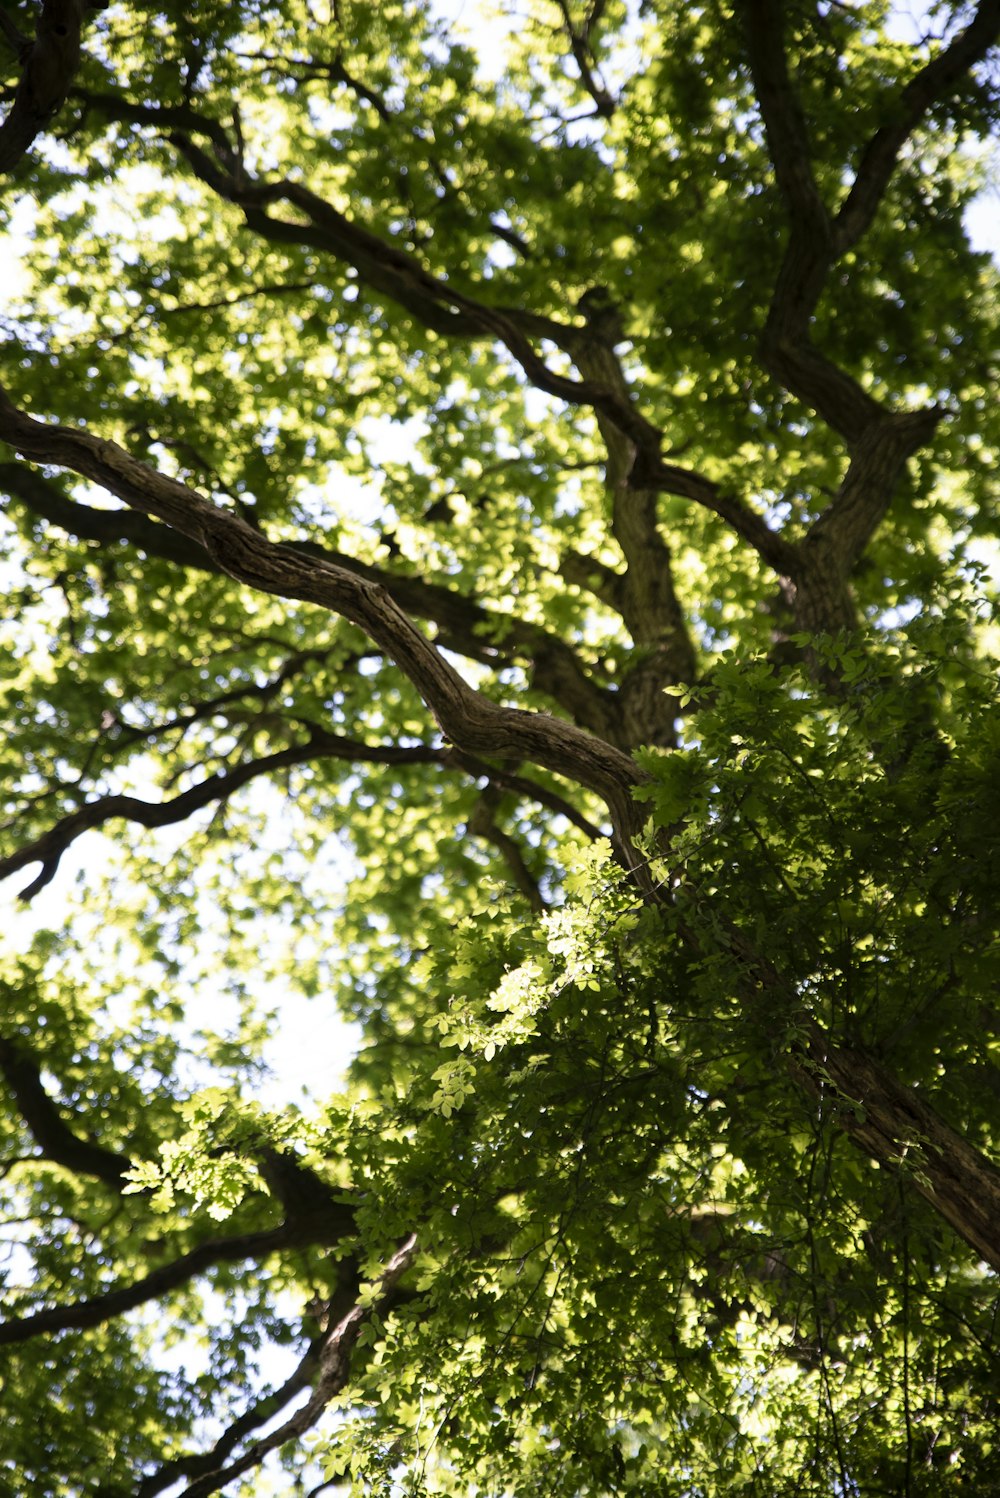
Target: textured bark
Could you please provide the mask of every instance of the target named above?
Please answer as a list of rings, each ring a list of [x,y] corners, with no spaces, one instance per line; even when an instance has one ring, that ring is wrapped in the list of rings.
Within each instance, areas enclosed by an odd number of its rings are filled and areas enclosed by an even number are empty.
[[[994,1270],[1000,1271],[1000,1169],[952,1128],[914,1088],[901,1085],[880,1064],[862,1052],[847,1048],[835,1049],[817,1031],[810,1048],[810,1064],[793,1064],[793,1075],[807,1090],[833,1104],[837,1124],[856,1146],[882,1166],[901,1175]]]
[[[695,651],[673,582],[671,553],[657,520],[659,490],[634,477],[639,448],[610,415],[598,410],[597,420],[607,453],[605,479],[611,516],[611,531],[620,548],[626,568],[605,591],[606,602],[612,598],[635,646],[632,662],[622,676],[619,692],[625,741],[635,746],[646,743],[667,746],[674,745],[674,710],[665,688],[694,681],[696,673]],[[573,340],[575,361],[588,382],[614,390],[624,404],[632,399],[615,352],[595,329]]]
[[[785,1015],[799,1014],[806,1038],[785,1053],[788,1074],[797,1085],[824,1105],[825,1114],[855,1145],[888,1171],[901,1175],[986,1262],[1000,1272],[1000,1166],[972,1146],[920,1095],[919,1089],[900,1083],[882,1064],[861,1050],[837,1045],[809,1014],[803,1012],[794,986],[740,931],[729,931],[730,949],[750,978],[742,993],[747,1007],[760,1012],[761,1022],[767,1025],[772,1001]],[[703,957],[698,939],[688,936],[693,951]]]
[[[642,820],[630,794],[643,777],[626,754],[574,725],[540,714],[502,707],[472,689],[409,619],[381,583],[371,582],[333,563],[273,544],[239,516],[219,509],[181,483],[156,472],[113,443],[67,427],[41,423],[17,410],[5,395],[0,398],[0,436],[28,459],[69,469],[97,483],[141,513],[157,518],[204,549],[219,569],[242,582],[276,596],[302,600],[337,613],[362,629],[406,674],[435,717],[444,735],[462,751],[540,765],[598,794],[606,802],[613,822],[617,851],[629,867],[640,869],[643,863],[631,847]]]
[[[576,723],[615,744],[618,740],[618,707],[613,694],[591,679],[578,653],[541,625],[495,612],[451,588],[364,562],[309,539],[293,544],[277,543],[277,550],[327,561],[383,588],[404,611],[436,626],[438,645],[495,669],[525,660],[532,665],[535,684]],[[0,487],[16,498],[28,511],[76,537],[111,545],[126,543],[140,551],[178,565],[225,576],[224,567],[198,541],[145,514],[130,509],[100,510],[67,498],[56,484],[22,463],[0,463]]]

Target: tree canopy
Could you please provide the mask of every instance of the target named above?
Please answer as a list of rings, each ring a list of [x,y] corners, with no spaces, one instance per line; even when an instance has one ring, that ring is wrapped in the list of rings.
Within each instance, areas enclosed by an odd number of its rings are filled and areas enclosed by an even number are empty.
[[[88,1498],[302,1493],[804,1498],[998,1492],[1000,725],[995,664],[999,315],[995,261],[969,242],[965,212],[988,181],[999,102],[997,0],[929,5],[907,27],[884,0],[519,0],[504,24],[420,2],[15,0],[1,12],[3,221],[20,253],[1,316],[0,491],[5,595],[0,876],[44,917],[31,942],[8,941],[0,972],[2,1492]],[[362,1038],[346,1082],[297,1107],[261,1101],[261,1055],[289,996],[353,1020]],[[47,907],[61,860],[81,865],[78,894]]]

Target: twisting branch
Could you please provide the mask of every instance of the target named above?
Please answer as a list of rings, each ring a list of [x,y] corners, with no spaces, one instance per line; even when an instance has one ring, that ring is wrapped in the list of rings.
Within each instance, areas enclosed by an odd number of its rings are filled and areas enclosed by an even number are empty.
[[[429,329],[445,336],[486,337],[502,342],[536,388],[570,403],[604,411],[633,439],[643,455],[643,467],[665,487],[678,482],[675,492],[697,500],[705,481],[675,466],[659,464],[661,433],[615,390],[555,372],[535,350],[532,340],[547,339],[562,349],[573,330],[566,323],[518,308],[489,306],[467,295],[426,268],[416,256],[394,244],[386,242],[301,183],[285,179],[263,181],[250,176],[219,122],[203,119],[189,106],[138,105],[110,94],[88,94],[87,101],[106,115],[159,129],[187,161],[194,174],[218,196],[240,208],[249,227],[269,241],[317,249],[353,266],[371,287],[401,305]],[[277,217],[268,210],[283,201],[298,212],[295,222]],[[211,155],[195,143],[195,137],[210,141],[215,153]]]
[[[370,287],[393,300],[431,330],[445,336],[499,340],[538,389],[574,405],[588,407],[611,422],[636,446],[631,482],[693,501],[725,520],[779,573],[788,571],[789,544],[773,533],[762,518],[702,475],[661,459],[662,435],[617,383],[559,375],[535,351],[533,341],[547,340],[573,357],[580,346],[579,329],[574,325],[516,307],[493,307],[468,296],[428,270],[415,255],[383,240],[300,183],[281,179],[269,182],[251,179],[220,124],[185,106],[140,105],[111,94],[87,94],[88,102],[111,118],[149,126],[163,132],[189,164],[195,175],[220,197],[241,209],[247,226],[269,242],[319,250],[356,269]],[[301,215],[292,221],[277,217],[267,209],[284,200]],[[195,143],[195,137],[211,142],[214,157]]]
[[[266,1257],[285,1249],[319,1244],[331,1246],[354,1233],[354,1220],[348,1209],[331,1206],[328,1220],[319,1215],[283,1223],[273,1228],[207,1241],[136,1281],[120,1286],[92,1298],[0,1322],[0,1346],[23,1343],[41,1335],[95,1327],[162,1296],[217,1265],[248,1261],[259,1265]]]
[[[895,95],[888,94],[884,110],[888,122],[877,130],[865,146],[854,183],[834,219],[823,202],[814,177],[809,139],[802,108],[792,83],[783,38],[784,7],[776,0],[741,0],[747,49],[770,152],[789,223],[789,240],[774,290],[761,345],[763,362],[786,388],[815,409],[854,449],[885,413],[849,374],[820,353],[810,342],[809,325],[835,262],[860,239],[875,217],[904,144],[932,104],[945,100],[974,64],[983,59],[1000,37],[1000,7],[995,0],[981,0],[969,26]]]
[[[574,24],[567,0],[557,0],[570,50],[579,70],[581,83],[593,101],[597,115],[609,120],[615,112],[616,101],[603,82],[598,73],[590,41],[592,31],[604,9],[603,4],[599,3],[592,6],[582,28],[578,29]]]
[[[0,860],[0,880],[32,863],[42,863],[40,874],[19,894],[22,901],[29,901],[53,879],[63,854],[83,832],[103,826],[109,820],[121,818],[148,828],[162,827],[182,821],[204,806],[227,799],[253,778],[329,756],[348,761],[390,764],[440,762],[441,751],[429,746],[368,746],[342,736],[315,731],[306,742],[242,764],[229,771],[219,772],[179,795],[159,803],[149,803],[131,795],[115,794],[99,797],[59,820],[50,830]]]
[[[276,546],[244,520],[213,505],[187,486],[141,463],[116,444],[77,429],[38,421],[20,412],[3,392],[0,396],[0,436],[28,459],[70,469],[109,490],[132,508],[159,519],[204,548],[225,572],[242,582],[276,596],[302,600],[337,613],[361,629],[396,661],[436,718],[445,737],[467,752],[538,764],[600,795],[609,806],[618,854],[631,869],[643,867],[631,843],[642,822],[630,794],[643,777],[628,755],[575,725],[540,714],[500,706],[469,686],[457,671],[423,635],[384,588],[332,563]]]
[[[42,1085],[40,1068],[29,1046],[21,1039],[0,1036],[0,1073],[9,1088],[22,1119],[44,1158],[60,1165],[74,1174],[82,1174],[100,1180],[120,1194],[127,1182],[126,1175],[132,1163],[128,1156],[93,1142],[74,1131],[66,1117],[67,1110],[58,1108]]]
[[[153,1498],[183,1478],[197,1478],[217,1470],[231,1453],[247,1436],[283,1411],[295,1396],[313,1384],[318,1367],[323,1338],[318,1336],[312,1340],[290,1377],[277,1389],[260,1399],[228,1427],[208,1451],[171,1458],[138,1485],[135,1498]]]
[[[610,501],[612,532],[625,562],[625,572],[616,576],[614,590],[624,622],[637,649],[635,660],[623,677],[619,691],[627,740],[634,745],[645,743],[673,746],[673,712],[668,708],[664,688],[695,680],[695,654],[687,623],[674,586],[671,552],[658,523],[658,488],[634,473],[638,454],[635,442],[610,416],[598,410],[597,421],[606,449],[605,481]],[[596,287],[580,303],[588,322],[588,332],[577,336],[576,363],[588,380],[615,390],[624,404],[629,401],[629,390],[614,347],[619,336],[618,316],[607,293]]]
[[[258,1468],[268,1454],[291,1440],[299,1438],[315,1424],[333,1397],[345,1387],[349,1379],[352,1355],[362,1328],[375,1313],[383,1317],[391,1305],[400,1281],[412,1264],[416,1253],[417,1239],[412,1234],[390,1259],[378,1282],[379,1292],[368,1306],[355,1305],[322,1339],[317,1358],[319,1376],[312,1394],[299,1411],[229,1464],[205,1473],[184,1489],[178,1498],[206,1498],[219,1491],[240,1475]]]
[[[495,612],[452,589],[419,577],[396,574],[311,540],[276,544],[281,549],[329,561],[385,588],[400,608],[437,626],[439,643],[453,652],[497,669],[523,658],[534,663],[534,683],[579,725],[615,743],[617,715],[613,696],[590,678],[575,650],[541,625]],[[54,483],[22,463],[0,463],[0,485],[30,511],[73,536],[106,544],[127,543],[151,556],[218,575],[227,575],[219,562],[197,541],[142,513],[126,509],[102,510],[68,499]]]
[[[901,149],[933,104],[947,99],[975,65],[983,60],[1000,39],[1000,7],[995,0],[979,0],[974,16],[967,27],[903,87],[896,97],[888,99],[885,110],[886,122],[872,136],[863,153],[854,182],[836,217],[834,243],[838,256],[855,244],[871,224],[897,163]]]
[[[847,442],[851,459],[840,490],[781,572],[791,580],[790,594],[799,628],[829,631],[856,625],[856,613],[849,586],[850,573],[885,515],[906,460],[930,439],[941,417],[939,408],[889,413],[849,374],[813,345],[809,328],[832,266],[867,230],[885,193],[902,146],[932,104],[943,100],[1000,37],[1000,7],[995,0],[982,0],[970,25],[883,107],[888,120],[868,141],[852,186],[835,217],[830,216],[817,187],[804,115],[792,82],[783,39],[784,10],[777,0],[741,0],[751,72],[789,225],[788,245],[777,277],[760,346],[762,362],[786,388],[817,411]]]

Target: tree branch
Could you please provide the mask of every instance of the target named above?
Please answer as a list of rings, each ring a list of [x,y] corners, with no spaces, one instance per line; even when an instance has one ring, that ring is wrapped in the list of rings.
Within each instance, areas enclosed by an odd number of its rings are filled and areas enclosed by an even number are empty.
[[[121,818],[148,828],[162,827],[182,821],[204,806],[228,799],[234,792],[254,778],[285,768],[329,757],[352,762],[391,764],[414,763],[440,763],[444,752],[431,746],[369,746],[341,736],[315,730],[306,742],[241,764],[232,770],[218,773],[175,797],[159,803],[150,803],[129,795],[115,794],[99,797],[59,820],[49,831],[0,860],[0,880],[36,861],[43,865],[39,874],[19,895],[22,901],[29,901],[53,879],[63,854],[83,832],[100,827],[109,820]]]
[[[152,1498],[183,1478],[200,1477],[215,1471],[241,1440],[282,1411],[295,1396],[312,1383],[319,1365],[319,1356],[324,1340],[322,1336],[312,1340],[296,1368],[282,1386],[260,1399],[226,1429],[211,1449],[199,1454],[187,1454],[168,1460],[154,1473],[139,1484],[135,1498]]]
[[[521,657],[535,663],[535,685],[553,699],[575,722],[614,743],[618,729],[616,704],[611,693],[601,688],[588,675],[574,649],[540,625],[489,610],[452,589],[415,577],[395,574],[315,542],[276,543],[277,549],[329,561],[383,587],[403,610],[437,625],[439,642],[447,649],[497,669]],[[128,543],[151,556],[218,575],[228,575],[218,561],[198,542],[143,514],[129,509],[100,510],[66,498],[53,483],[22,463],[0,463],[0,485],[30,511],[74,536],[107,544]]]
[[[615,112],[616,101],[599,77],[590,44],[590,35],[599,15],[597,5],[593,8],[582,31],[578,31],[573,23],[569,7],[565,0],[556,0],[563,20],[563,26],[574,59],[579,70],[581,83],[593,101],[598,116],[609,120]]]
[[[355,1305],[324,1337],[318,1353],[319,1378],[311,1396],[298,1412],[228,1465],[201,1475],[180,1494],[178,1498],[207,1498],[229,1484],[235,1478],[260,1466],[266,1456],[286,1443],[301,1436],[315,1424],[333,1397],[345,1387],[350,1375],[351,1357],[362,1328],[374,1313],[384,1315],[391,1303],[400,1280],[412,1264],[416,1250],[416,1235],[411,1235],[391,1258],[379,1280],[380,1292],[369,1306]]]
[[[410,312],[425,327],[447,337],[494,338],[506,347],[536,388],[572,404],[588,407],[609,420],[636,447],[631,482],[692,500],[724,519],[780,573],[788,570],[782,557],[787,546],[762,520],[733,497],[721,493],[716,484],[660,456],[662,433],[638,411],[627,388],[590,379],[577,380],[555,373],[535,351],[530,340],[547,339],[575,359],[582,343],[579,327],[515,307],[491,307],[464,294],[425,268],[415,256],[379,238],[298,182],[279,180],[268,183],[251,180],[219,123],[203,119],[189,106],[165,107],[135,104],[112,95],[88,94],[87,99],[109,116],[163,130],[202,182],[223,199],[242,209],[247,226],[271,242],[315,248],[353,266],[368,284]],[[265,209],[282,200],[299,210],[307,222],[277,219]],[[215,160],[193,142],[192,135],[210,140],[215,148]]]
[[[626,735],[632,745],[647,743],[671,746],[674,742],[673,715],[663,694],[666,687],[694,681],[696,666],[694,647],[673,582],[671,553],[658,523],[658,489],[634,474],[638,452],[635,442],[611,416],[597,410],[597,421],[606,449],[605,481],[610,499],[612,531],[626,564],[616,583],[622,618],[638,650],[636,662],[621,680],[620,692]],[[614,335],[603,337],[602,325],[608,311],[604,297],[597,299],[596,289],[590,296],[587,314],[591,332],[577,336],[576,362],[587,379],[615,390],[623,403],[629,402],[630,392],[613,346]]]
[[[730,950],[745,967],[749,981],[742,995],[746,1004],[759,1006],[763,995],[769,1004],[776,995],[784,1013],[799,1013],[804,1039],[786,1054],[787,1071],[799,1086],[833,1110],[836,1124],[861,1151],[907,1181],[989,1265],[1000,1272],[1000,1169],[958,1134],[914,1088],[904,1086],[870,1056],[848,1047],[836,1047],[820,1025],[803,1011],[793,987],[744,935],[734,929],[730,933]],[[702,951],[696,936],[685,935],[696,952]]]
[[[838,257],[855,244],[871,224],[896,166],[902,147],[933,104],[944,101],[976,63],[980,62],[1000,39],[1000,6],[996,0],[979,0],[975,13],[967,28],[908,82],[896,97],[888,100],[886,112],[889,118],[871,137],[863,153],[853,184],[834,221],[834,248]]]
[[[835,256],[831,218],[815,182],[806,120],[790,77],[783,35],[784,10],[778,0],[741,0],[745,37],[755,91],[764,123],[768,146],[789,224],[789,238],[775,284],[760,345],[761,361],[780,383],[810,406],[849,443],[855,443],[882,411],[855,380],[812,346],[809,327]]]
[[[613,746],[570,723],[541,714],[503,707],[471,688],[408,618],[384,586],[364,580],[344,567],[275,545],[241,518],[221,510],[184,485],[140,463],[116,444],[75,428],[40,422],[19,411],[4,393],[0,394],[0,437],[29,459],[70,469],[104,487],[134,509],[163,521],[207,551],[221,569],[240,581],[275,596],[298,599],[328,609],[355,624],[393,658],[431,710],[445,736],[465,751],[538,764],[602,796],[610,809],[618,853],[629,868],[642,868],[631,843],[642,821],[630,794],[643,777],[630,758]]]
[[[171,1291],[218,1264],[251,1261],[258,1263],[264,1258],[283,1249],[319,1244],[331,1246],[355,1232],[353,1215],[332,1203],[328,1220],[320,1214],[285,1222],[272,1228],[203,1243],[141,1279],[92,1298],[0,1322],[0,1345],[20,1344],[43,1334],[86,1329],[102,1324]]]
[[[778,0],[741,0],[747,49],[770,152],[789,220],[789,239],[775,285],[760,346],[763,364],[786,388],[811,407],[855,449],[885,413],[853,377],[812,346],[809,328],[832,266],[867,230],[885,193],[903,144],[931,105],[940,101],[1000,37],[1000,10],[996,0],[981,0],[972,22],[943,53],[929,63],[887,105],[890,122],[876,131],[866,146],[852,187],[834,220],[822,201],[813,173],[810,145],[803,112],[791,80],[782,35],[783,9]]]
[[[616,419],[644,453],[647,469],[657,468],[662,435],[627,401],[623,403],[616,392],[555,373],[534,350],[531,339],[547,338],[563,349],[573,330],[562,322],[517,308],[489,306],[470,297],[428,270],[414,255],[378,237],[299,182],[280,179],[267,183],[250,177],[221,124],[201,118],[190,106],[137,105],[112,95],[87,94],[88,101],[110,117],[158,128],[185,158],[195,175],[220,197],[242,209],[247,225],[269,241],[319,249],[356,268],[367,284],[407,309],[427,328],[444,336],[496,338],[507,348],[534,386],[558,398],[599,409]],[[306,223],[278,219],[265,210],[279,202],[287,202],[304,216]],[[210,140],[216,150],[214,158],[194,143],[194,135]],[[671,470],[665,467],[660,471],[664,480]]]
[[[64,102],[78,66],[83,22],[88,11],[103,8],[104,0],[42,0],[34,41],[21,53],[23,71],[12,105],[0,127],[0,173],[9,172],[21,159]]]
[[[801,232],[821,241],[829,240],[830,218],[819,191],[812,169],[812,156],[806,119],[790,76],[783,37],[786,9],[780,0],[740,0],[744,18],[744,34],[757,98],[765,128],[769,152],[779,190],[784,198],[789,219]]]
[[[814,550],[846,574],[855,565],[887,511],[900,475],[907,459],[931,438],[944,413],[939,407],[885,415],[880,422],[870,427],[856,447],[846,474],[834,498],[813,524],[800,547],[800,556],[806,557]]]
[[[492,844],[500,854],[509,869],[515,885],[534,911],[539,914],[547,908],[536,881],[531,875],[517,841],[500,827],[496,819],[496,814],[502,795],[502,790],[491,781],[480,793],[477,803],[467,825],[467,832]]]
[[[605,834],[563,797],[531,779],[511,773],[454,748],[448,756],[474,777],[488,777],[497,784],[525,799],[532,800],[558,815],[564,817],[593,840]]]
[[[39,1065],[29,1047],[16,1038],[0,1036],[0,1072],[7,1084],[23,1120],[44,1158],[62,1166],[73,1173],[95,1177],[120,1194],[127,1182],[126,1173],[133,1165],[129,1157],[92,1142],[74,1132],[60,1108],[52,1100],[42,1084]]]

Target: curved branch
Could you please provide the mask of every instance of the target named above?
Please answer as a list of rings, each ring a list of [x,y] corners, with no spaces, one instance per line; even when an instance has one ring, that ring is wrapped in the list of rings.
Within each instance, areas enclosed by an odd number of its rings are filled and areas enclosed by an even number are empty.
[[[573,404],[588,406],[609,416],[633,439],[643,456],[643,468],[651,473],[658,464],[662,434],[614,389],[556,373],[535,350],[532,340],[547,339],[565,350],[575,329],[563,322],[519,308],[491,306],[474,299],[427,269],[416,256],[382,239],[299,182],[283,179],[266,182],[251,177],[220,124],[200,117],[190,106],[139,105],[107,94],[87,94],[87,102],[109,116],[159,129],[185,159],[196,177],[220,197],[241,209],[248,227],[271,242],[318,249],[355,268],[367,284],[406,309],[427,328],[444,336],[499,339],[537,389]],[[303,216],[294,221],[276,217],[266,210],[283,201]],[[194,142],[195,135],[213,143],[214,157]],[[660,470],[664,480],[672,470],[666,466]],[[678,469],[682,479],[698,480]]]
[[[256,777],[321,758],[332,757],[348,761],[390,764],[441,762],[442,751],[429,746],[371,747],[344,737],[316,730],[306,743],[246,762],[229,771],[220,772],[179,795],[159,803],[150,803],[130,795],[116,794],[100,797],[62,818],[43,835],[0,860],[0,880],[36,861],[43,865],[39,875],[19,894],[22,901],[29,901],[53,879],[63,854],[83,832],[100,827],[109,820],[122,818],[148,828],[162,827],[181,821],[208,804],[228,799],[234,792]]]
[[[127,1183],[126,1174],[133,1164],[129,1157],[92,1142],[74,1132],[60,1108],[52,1100],[42,1084],[40,1068],[29,1047],[15,1038],[0,1037],[0,1073],[8,1085],[23,1120],[44,1158],[60,1165],[70,1171],[99,1179],[120,1194]]]
[[[222,1462],[245,1437],[281,1412],[296,1395],[313,1383],[324,1338],[318,1337],[312,1340],[298,1364],[284,1384],[259,1400],[225,1430],[211,1449],[200,1454],[188,1454],[169,1459],[154,1473],[139,1484],[135,1498],[152,1498],[181,1479],[200,1477],[217,1470]]]
[[[515,307],[487,305],[461,292],[426,268],[416,256],[378,237],[299,182],[281,180],[265,183],[251,179],[221,126],[186,106],[139,105],[112,95],[87,94],[87,101],[110,117],[159,128],[186,159],[195,175],[220,197],[242,209],[247,226],[271,242],[314,248],[352,266],[374,288],[407,310],[428,329],[447,337],[496,338],[518,362],[529,381],[541,390],[571,404],[587,407],[610,422],[636,448],[630,479],[636,485],[690,499],[723,518],[779,572],[788,570],[782,554],[786,546],[760,518],[705,477],[661,458],[662,433],[640,413],[620,379],[590,378],[576,359],[582,343],[578,326]],[[554,372],[536,352],[531,340],[551,341],[577,362],[585,378],[575,379]],[[305,222],[279,219],[265,210],[281,200],[299,210]],[[193,135],[212,141],[215,159],[193,142]],[[596,721],[585,724],[600,733]]]
[[[86,1329],[102,1324],[183,1285],[202,1272],[219,1264],[261,1259],[283,1249],[318,1244],[331,1246],[354,1232],[354,1220],[348,1209],[331,1203],[328,1219],[320,1214],[283,1223],[273,1228],[206,1242],[131,1284],[123,1285],[90,1299],[0,1322],[0,1345],[15,1345],[44,1334]]]
[[[159,519],[204,548],[222,569],[238,580],[272,595],[305,601],[339,614],[361,629],[396,661],[436,718],[444,735],[461,749],[502,759],[526,760],[564,776],[603,797],[612,815],[618,853],[631,869],[643,866],[631,846],[642,821],[630,794],[643,777],[628,755],[573,724],[541,714],[500,706],[472,688],[414,625],[383,585],[367,581],[331,562],[275,545],[240,517],[217,508],[185,485],[146,466],[117,445],[80,430],[38,421],[20,412],[3,392],[0,396],[0,436],[30,460],[68,468],[109,490],[132,508]]]
[[[416,577],[397,575],[315,542],[276,543],[279,549],[329,561],[385,588],[400,608],[437,626],[439,643],[451,651],[497,669],[519,658],[534,661],[536,686],[549,695],[577,724],[615,743],[618,716],[612,695],[589,678],[575,650],[540,625],[493,611],[450,588]],[[144,514],[130,510],[100,510],[66,498],[53,482],[20,463],[0,463],[0,485],[32,512],[77,538],[112,544],[124,542],[162,560],[220,575],[227,575],[218,561],[197,541]]]
[[[760,346],[762,361],[778,381],[812,408],[855,449],[886,413],[855,379],[812,345],[809,327],[833,264],[867,231],[884,196],[903,145],[931,105],[941,101],[1000,38],[1000,13],[995,0],[981,0],[971,23],[944,52],[927,64],[886,106],[891,121],[878,129],[865,146],[853,185],[834,219],[830,216],[816,185],[804,115],[790,78],[782,34],[783,9],[778,0],[741,0],[747,48],[770,153],[789,222],[789,242],[777,277]]]
[[[22,51],[23,72],[10,109],[0,127],[0,173],[9,172],[21,159],[64,102],[78,66],[83,22],[89,10],[103,8],[104,0],[43,0],[36,28],[35,40]]]
[[[345,1387],[350,1375],[351,1358],[361,1330],[374,1314],[384,1315],[391,1304],[399,1282],[411,1265],[416,1254],[417,1236],[411,1235],[391,1258],[379,1280],[380,1292],[368,1306],[356,1305],[324,1336],[318,1354],[319,1378],[310,1397],[300,1410],[230,1464],[205,1473],[183,1490],[178,1498],[207,1498],[229,1484],[236,1477],[258,1468],[268,1454],[288,1442],[301,1436],[315,1424],[333,1397]]]
[[[597,115],[608,120],[614,115],[617,102],[600,77],[590,43],[591,33],[603,7],[594,6],[581,31],[574,26],[567,0],[556,0],[563,19],[563,28],[573,56],[579,70],[581,83],[593,101]]]
[[[812,525],[800,547],[800,557],[815,549],[845,574],[855,565],[888,509],[897,482],[907,459],[929,440],[944,414],[940,407],[888,415],[869,429],[856,447],[845,477],[832,501]]]
[[[896,166],[903,145],[919,124],[931,106],[947,98],[961,79],[1000,41],[1000,9],[995,0],[979,0],[975,14],[967,27],[940,53],[909,81],[896,97],[888,101],[889,120],[874,133],[864,150],[853,184],[835,219],[834,245],[838,256],[855,244],[871,224]]]

